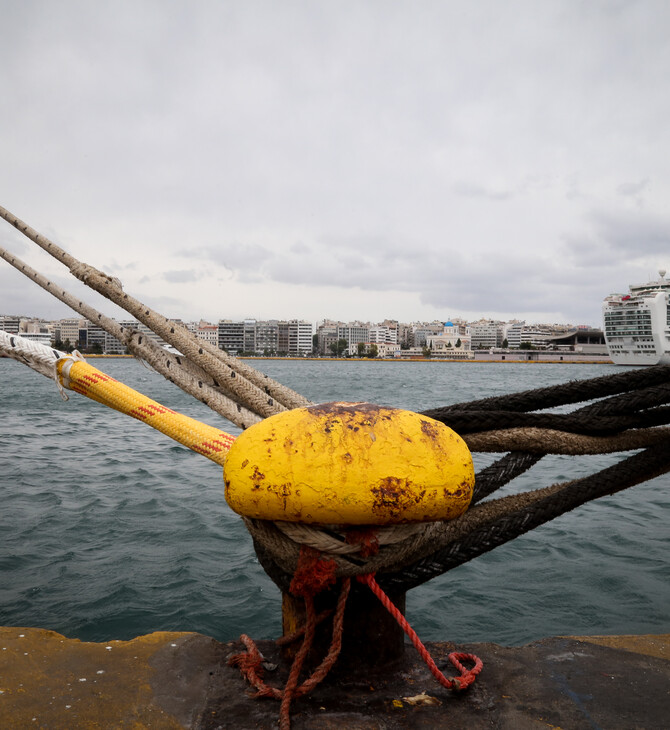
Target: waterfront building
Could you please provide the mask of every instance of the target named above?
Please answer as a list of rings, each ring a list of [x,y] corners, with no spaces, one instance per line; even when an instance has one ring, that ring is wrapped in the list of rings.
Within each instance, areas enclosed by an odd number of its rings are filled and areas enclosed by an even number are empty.
[[[278,334],[278,351],[293,356],[305,356],[311,354],[313,347],[313,327],[311,323],[303,320],[290,320],[288,321],[280,321],[278,324],[279,329]]]
[[[518,349],[521,344],[521,337],[525,321],[513,320],[503,325],[503,342],[506,338],[508,344],[507,345],[509,349]]]
[[[348,344],[346,353],[350,355],[355,355],[358,351],[358,343],[364,344],[370,341],[369,330],[369,326],[357,321],[344,324],[339,323],[337,330],[337,340],[344,339]]]
[[[549,338],[548,343],[551,349],[555,349],[567,351],[601,355],[607,354],[607,348],[604,335],[603,330],[580,326],[565,333],[553,336]]]
[[[277,320],[256,321],[255,344],[255,353],[261,355],[275,355],[278,351],[278,344],[279,324]]]
[[[503,323],[491,320],[481,320],[469,325],[469,330],[471,338],[471,345],[472,349],[487,349],[498,348],[502,346],[503,338]]]
[[[441,334],[428,336],[425,345],[431,352],[432,356],[447,356],[471,351],[471,337],[467,326],[455,323],[451,321],[446,321],[443,326]]]
[[[331,345],[336,344],[338,337],[338,326],[343,323],[330,320],[325,320],[318,324],[316,332],[317,338],[317,352],[321,355],[328,355],[332,354]]]
[[[398,340],[398,333],[397,322],[395,326],[390,326],[387,324],[373,325],[368,328],[369,332],[369,342],[377,344],[397,344]]]
[[[48,332],[34,331],[28,331],[26,332],[13,333],[18,335],[23,338],[42,345],[50,346],[52,345],[51,334],[47,331]]]
[[[218,324],[218,347],[231,355],[235,355],[244,349],[244,322],[240,321],[236,322],[229,320],[220,320]]]
[[[383,343],[369,343],[376,345],[378,351],[377,358],[390,358],[399,357],[401,349],[400,345],[396,343]],[[369,344],[368,347],[369,350]]]
[[[444,332],[444,323],[435,321],[435,322],[429,324],[425,323],[415,323],[412,327],[413,340],[412,345],[415,348],[421,348],[426,346],[428,337],[442,335]]]
[[[69,344],[72,347],[79,347],[80,331],[85,329],[85,324],[86,320],[79,318],[66,318],[57,321],[54,325],[53,332],[53,337],[56,342],[61,342],[65,345]]]
[[[22,318],[18,316],[12,315],[4,315],[0,317],[0,329],[10,334],[18,334],[19,332],[20,323]]]
[[[196,335],[196,337],[200,340],[208,343],[215,347],[218,347],[218,326],[201,320],[191,331]]]
[[[243,322],[243,352],[248,353],[256,353],[257,348],[256,343],[256,319],[245,319]]]

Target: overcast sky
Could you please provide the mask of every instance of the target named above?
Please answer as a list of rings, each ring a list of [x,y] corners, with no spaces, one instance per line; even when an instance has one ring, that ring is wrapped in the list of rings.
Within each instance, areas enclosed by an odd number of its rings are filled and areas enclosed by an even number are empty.
[[[0,0],[0,204],[83,260],[120,278],[128,291],[168,316],[185,319],[262,318],[434,320],[462,316],[600,325],[602,297],[670,266],[670,4],[665,0],[462,0],[147,1]],[[0,259],[0,312],[62,318],[70,312]],[[0,244],[76,292],[84,289],[60,266],[0,219]],[[112,316],[123,316],[92,292],[87,300]]]

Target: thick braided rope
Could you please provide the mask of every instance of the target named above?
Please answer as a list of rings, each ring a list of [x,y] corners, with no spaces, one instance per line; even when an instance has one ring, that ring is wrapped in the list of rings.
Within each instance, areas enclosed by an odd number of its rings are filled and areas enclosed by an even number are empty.
[[[119,281],[76,259],[0,205],[0,216],[44,250],[69,268],[72,274],[89,286],[130,313],[221,383],[228,378],[235,380],[229,384],[230,389],[243,404],[259,415],[267,416],[285,409],[310,404],[306,398],[205,342],[200,342],[185,328],[163,317],[136,299],[124,293]]]
[[[167,408],[105,374],[85,362],[66,357],[58,361],[57,367],[61,384],[65,387],[109,407],[143,422],[196,452],[221,465],[234,440],[233,436]]]
[[[472,452],[507,452],[517,449],[524,452],[544,455],[549,453],[571,455],[601,454],[640,449],[655,445],[664,445],[670,447],[670,427],[629,430],[613,436],[603,437],[581,435],[548,429],[534,428],[514,428],[509,430],[484,432],[465,435],[464,440]]]
[[[514,451],[500,458],[493,463],[476,474],[474,491],[471,506],[477,503],[498,489],[522,474],[543,458],[544,454],[534,454],[518,451]]]
[[[169,352],[138,331],[121,325],[114,320],[104,315],[52,282],[19,259],[0,247],[0,256],[44,289],[87,319],[98,324],[106,331],[124,344],[133,355],[145,362],[160,374],[228,420],[243,429],[262,420],[259,416],[237,403],[229,397],[230,392],[222,392],[221,386],[203,370],[188,359]]]
[[[392,560],[380,551],[379,555],[354,562],[343,556],[332,556],[339,576],[354,576],[374,572],[378,574],[378,582],[387,589],[405,591],[478,556],[590,500],[614,493],[670,471],[670,450],[650,448],[598,473],[576,480],[480,503],[455,520],[443,523],[427,523],[424,534],[395,545]],[[299,548],[269,523],[244,520],[250,529],[259,560],[268,574],[281,588],[285,588],[297,562]]]
[[[613,466],[581,479],[547,488],[529,494],[537,496],[527,505],[517,506],[512,499],[507,507],[489,515],[483,514],[469,524],[467,520],[469,512],[451,523],[446,523],[441,534],[436,535],[434,546],[426,548],[426,556],[387,576],[383,576],[383,584],[386,588],[407,590],[470,560],[573,509],[594,499],[615,493],[670,471],[670,450],[651,448],[633,455]],[[485,508],[492,502],[484,502],[475,509]],[[455,524],[466,518],[461,525]],[[512,495],[519,498],[525,495]]]
[[[539,428],[598,436],[610,435],[631,428],[646,428],[670,423],[670,407],[657,407],[621,415],[609,415],[601,416],[578,412],[566,414],[546,413],[519,413],[512,411],[465,411],[443,414],[437,419],[464,437],[468,434],[484,431],[502,431],[515,428]],[[661,389],[659,396],[660,403],[665,398],[670,399],[670,390]]]
[[[531,411],[586,401],[659,385],[663,386],[670,381],[670,364],[577,381],[572,381],[565,384],[540,388],[507,395],[493,397],[426,410],[421,414],[440,420],[440,415],[466,410],[470,411],[479,410]]]

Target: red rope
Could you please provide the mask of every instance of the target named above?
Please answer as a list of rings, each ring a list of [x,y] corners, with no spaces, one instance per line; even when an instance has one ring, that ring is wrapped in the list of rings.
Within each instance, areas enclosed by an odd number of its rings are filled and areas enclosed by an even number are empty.
[[[440,671],[422,642],[405,618],[377,583],[373,574],[357,576],[358,581],[368,586],[388,611],[395,619],[408,636],[433,675],[439,683],[448,689],[465,689],[473,683],[483,667],[482,661],[474,654],[452,652],[448,657],[452,664],[462,675],[449,679]],[[473,668],[468,669],[460,662],[464,660],[475,662]]]
[[[335,582],[335,565],[332,560],[323,558],[318,551],[302,546],[297,568],[290,589],[294,595],[304,597],[307,622],[303,628],[276,642],[287,643],[298,638],[304,632],[303,642],[294,659],[287,682],[283,690],[269,686],[263,680],[263,658],[253,640],[244,633],[240,638],[247,651],[233,656],[229,660],[230,666],[238,666],[251,685],[255,688],[257,697],[266,696],[281,700],[280,715],[280,730],[290,730],[290,707],[292,700],[308,694],[323,680],[337,660],[341,649],[345,607],[350,588],[350,578],[343,579],[333,620],[332,642],[326,656],[308,679],[298,686],[300,672],[313,643],[316,625],[328,612],[316,615],[314,604],[314,596]],[[461,674],[451,679],[446,678],[437,666],[416,633],[401,613],[376,582],[373,573],[356,577],[358,581],[368,586],[409,637],[433,675],[441,685],[449,689],[465,689],[471,685],[483,667],[482,661],[473,654],[452,652],[447,658]],[[466,660],[475,663],[471,669],[467,669],[461,662]]]
[[[344,612],[351,582],[348,578],[343,580],[333,620],[333,630],[331,644],[328,652],[320,664],[302,684],[298,686],[299,675],[305,660],[311,648],[317,623],[328,615],[328,611],[317,616],[314,607],[314,595],[330,585],[334,580],[334,561],[322,559],[320,553],[309,548],[303,548],[295,575],[291,585],[291,591],[304,597],[306,612],[306,623],[304,628],[282,639],[280,643],[286,643],[297,638],[304,632],[303,642],[294,659],[285,688],[281,690],[267,685],[263,680],[263,658],[253,640],[244,633],[240,638],[247,651],[230,657],[228,664],[239,667],[242,673],[256,690],[256,697],[266,696],[281,700],[280,715],[280,730],[290,729],[290,705],[292,700],[308,694],[323,680],[337,660],[341,649],[344,619]]]

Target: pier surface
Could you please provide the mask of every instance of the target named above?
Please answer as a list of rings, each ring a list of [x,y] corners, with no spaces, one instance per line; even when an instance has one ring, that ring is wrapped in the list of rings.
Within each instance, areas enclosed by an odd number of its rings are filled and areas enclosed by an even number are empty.
[[[485,666],[472,688],[458,695],[439,686],[413,649],[408,646],[402,667],[363,676],[344,676],[336,672],[308,696],[292,703],[293,730],[321,729],[467,728],[471,730],[495,728],[521,730],[598,728],[660,730],[670,725],[670,634],[651,636],[561,637],[540,640],[519,648],[484,643],[454,646],[447,643],[427,644],[438,665],[450,676],[447,654],[454,649],[479,655]],[[276,728],[280,703],[269,699],[253,699],[238,670],[227,666],[227,657],[241,650],[238,642],[220,643],[202,634],[158,632],[128,641],[80,642],[45,629],[0,627],[0,727],[58,730],[105,728],[161,729]],[[265,678],[273,686],[283,687],[287,672],[272,641],[258,643],[270,666]]]

